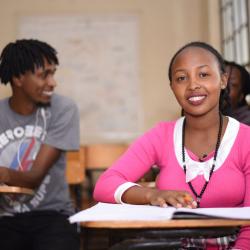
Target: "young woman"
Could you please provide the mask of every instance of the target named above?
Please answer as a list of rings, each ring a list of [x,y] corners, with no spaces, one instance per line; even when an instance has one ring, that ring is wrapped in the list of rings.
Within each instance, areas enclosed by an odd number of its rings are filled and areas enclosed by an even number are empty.
[[[226,70],[228,74],[228,84],[227,88],[229,92],[230,101],[230,105],[225,105],[224,109],[229,111],[229,115],[234,118],[243,123],[250,125],[250,106],[249,108],[250,102],[250,76],[248,71],[242,66],[234,62],[225,61],[226,66]]]
[[[101,176],[96,185],[93,197],[98,201],[114,203],[148,204],[162,206],[188,207],[192,208],[201,207],[235,207],[250,206],[250,149],[248,145],[250,138],[250,128],[232,118],[223,116],[220,111],[223,96],[222,94],[227,84],[227,76],[223,59],[215,49],[206,43],[198,42],[192,42],[181,48],[172,58],[169,68],[169,78],[172,90],[185,115],[176,121],[162,122],[158,124],[134,142],[123,156],[117,161]],[[191,246],[195,248],[203,242],[205,250],[211,246],[221,246],[223,250],[230,247],[243,250],[249,249],[250,243],[250,227],[244,227],[237,236],[228,237],[222,240],[215,239],[209,243],[203,240],[191,241],[185,240],[184,247]],[[138,186],[136,182],[155,164],[159,166],[160,172],[156,180],[156,189]],[[237,183],[233,189],[231,183]]]

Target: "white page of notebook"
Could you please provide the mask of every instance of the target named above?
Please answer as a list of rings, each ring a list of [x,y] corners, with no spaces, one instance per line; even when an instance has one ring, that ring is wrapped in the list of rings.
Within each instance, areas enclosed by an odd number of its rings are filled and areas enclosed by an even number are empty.
[[[117,204],[102,203],[98,203],[98,204],[88,209],[82,211],[70,217],[70,222],[89,221],[113,220],[163,220],[171,219],[173,213],[176,209],[172,207],[167,208],[169,209],[154,206],[144,205]]]
[[[187,212],[192,213],[204,215],[208,215],[209,216],[222,218],[235,219],[250,219],[250,207],[225,207],[223,208],[195,208],[197,209],[181,208],[177,209],[177,211]]]
[[[77,213],[69,218],[70,222],[72,223],[76,222],[91,221],[120,220],[168,220],[172,218],[175,211],[179,211],[199,214],[218,217],[224,218],[241,219],[250,219],[250,207],[234,208],[199,208],[195,209],[181,208],[177,209],[173,207],[161,208],[161,207],[146,205],[115,204],[103,203],[98,203],[98,204],[90,208]]]

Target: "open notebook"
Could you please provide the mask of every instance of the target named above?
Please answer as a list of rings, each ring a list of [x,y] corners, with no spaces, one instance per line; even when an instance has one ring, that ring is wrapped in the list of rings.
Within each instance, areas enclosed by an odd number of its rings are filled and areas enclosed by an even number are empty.
[[[163,208],[154,206],[146,205],[115,204],[103,203],[99,203],[92,207],[77,213],[69,218],[71,223],[79,222],[94,221],[121,220],[168,220],[174,218],[218,218],[241,219],[250,219],[250,207],[232,208],[199,208],[195,209],[183,208],[177,208],[171,207]]]

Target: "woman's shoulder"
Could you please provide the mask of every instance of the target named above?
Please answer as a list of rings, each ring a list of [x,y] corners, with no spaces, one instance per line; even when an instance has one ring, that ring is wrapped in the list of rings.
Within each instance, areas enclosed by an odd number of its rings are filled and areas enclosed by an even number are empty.
[[[174,130],[176,123],[180,120],[178,119],[179,120],[164,121],[160,121],[156,123],[152,128],[147,131],[144,135],[146,135],[150,137],[154,137],[169,138],[171,136],[173,136]]]
[[[175,126],[175,125],[178,120],[171,120],[169,121],[161,121],[157,122],[153,128],[151,129],[159,131],[173,130]]]
[[[238,131],[237,135],[238,139],[242,142],[247,141],[247,143],[249,143],[248,140],[250,140],[250,126],[245,124],[245,123],[240,122],[237,120],[233,118],[230,118],[231,124],[234,126],[231,126],[231,131],[234,131],[238,126]]]
[[[244,123],[240,122],[239,121],[240,127],[240,131],[244,132],[245,133],[250,133],[250,126]]]

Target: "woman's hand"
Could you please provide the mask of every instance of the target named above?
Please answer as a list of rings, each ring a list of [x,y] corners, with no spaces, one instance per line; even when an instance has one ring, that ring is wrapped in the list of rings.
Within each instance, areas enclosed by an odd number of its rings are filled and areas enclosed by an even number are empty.
[[[162,190],[152,189],[147,191],[146,197],[148,201],[149,204],[162,207],[166,207],[169,205],[178,208],[183,207],[192,208],[196,208],[197,206],[196,200],[195,202],[192,197],[188,192],[184,191],[166,190]]]
[[[148,204],[162,207],[166,207],[169,205],[178,208],[180,207],[195,208],[197,207],[197,203],[193,199],[190,193],[186,192],[187,191],[167,190],[159,190],[155,188],[144,187],[140,186],[132,186],[124,192],[122,196],[122,200],[124,203],[133,204]]]

